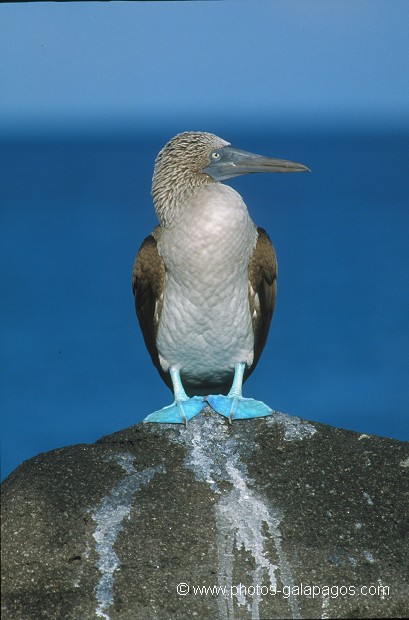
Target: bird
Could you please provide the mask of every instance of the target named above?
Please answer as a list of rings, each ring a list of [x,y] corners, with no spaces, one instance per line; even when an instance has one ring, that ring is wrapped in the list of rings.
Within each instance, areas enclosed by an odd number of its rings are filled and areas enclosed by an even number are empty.
[[[174,136],[160,151],[155,161],[152,183],[152,197],[159,224],[143,242],[134,262],[132,281],[136,312],[146,347],[162,379],[173,392],[175,402],[146,416],[143,422],[174,423],[186,424],[207,406],[230,421],[272,415],[272,409],[261,401],[242,397],[242,386],[256,367],[266,342],[275,305],[277,276],[277,261],[274,248],[266,231],[254,224],[240,193],[221,182],[237,176],[260,172],[288,173],[309,171],[308,167],[300,163],[258,155],[236,148],[222,138],[207,132],[187,131]]]

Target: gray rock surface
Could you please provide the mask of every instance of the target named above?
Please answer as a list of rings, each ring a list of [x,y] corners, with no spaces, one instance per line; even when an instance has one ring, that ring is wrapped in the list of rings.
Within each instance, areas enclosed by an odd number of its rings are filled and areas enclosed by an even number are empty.
[[[71,446],[39,455],[18,467],[3,484],[3,620],[85,620],[99,618],[114,620],[185,619],[349,618],[404,617],[409,616],[408,523],[408,494],[409,444],[383,438],[354,433],[280,414],[261,419],[234,422],[232,426],[209,410],[192,420],[187,429],[177,425],[140,424],[101,439],[96,444]]]

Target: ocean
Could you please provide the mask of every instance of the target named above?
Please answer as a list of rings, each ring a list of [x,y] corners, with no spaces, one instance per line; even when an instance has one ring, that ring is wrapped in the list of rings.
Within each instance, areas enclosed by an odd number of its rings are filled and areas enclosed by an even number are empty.
[[[22,461],[38,453],[74,443],[85,443],[138,422],[147,414],[173,400],[146,353],[135,315],[131,287],[131,269],[139,245],[157,223],[149,191],[155,155],[173,133],[147,129],[143,131],[14,136],[3,139],[0,152],[2,245],[2,476],[6,475]],[[263,133],[251,133],[237,127],[223,137],[242,149],[301,162],[312,168],[309,174],[251,175],[227,182],[241,193],[256,224],[266,228],[276,249],[279,267],[277,304],[267,345],[258,366],[244,388],[244,394],[264,401],[275,410],[364,433],[408,440],[409,370],[409,133],[396,131],[307,130],[297,134],[274,128]]]

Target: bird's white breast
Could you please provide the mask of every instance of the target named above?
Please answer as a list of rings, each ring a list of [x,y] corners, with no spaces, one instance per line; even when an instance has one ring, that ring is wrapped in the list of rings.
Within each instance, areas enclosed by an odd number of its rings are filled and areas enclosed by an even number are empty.
[[[257,239],[257,230],[240,195],[229,187],[218,183],[201,186],[180,209],[180,214],[172,228],[163,230],[157,246],[166,266],[166,278],[163,309],[158,332],[157,345],[162,366],[166,371],[170,365],[180,369],[186,379],[194,383],[223,383],[233,370],[235,362],[252,363],[254,341],[248,299],[248,264]]]

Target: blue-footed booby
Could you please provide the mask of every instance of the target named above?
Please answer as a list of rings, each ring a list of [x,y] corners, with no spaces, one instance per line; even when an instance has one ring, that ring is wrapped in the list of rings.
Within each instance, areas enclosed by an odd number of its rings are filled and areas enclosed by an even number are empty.
[[[184,132],[171,139],[159,153],[155,162],[152,186],[152,195],[159,224],[143,242],[135,261],[132,280],[137,315],[146,346],[161,377],[174,392],[174,403],[147,416],[144,422],[185,423],[198,414],[208,404],[217,412],[230,420],[267,416],[273,412],[264,402],[242,397],[242,385],[255,368],[265,345],[274,309],[276,294],[277,264],[274,248],[265,230],[255,226],[241,197],[234,189],[220,182],[233,177],[256,172],[297,172],[310,170],[305,166],[294,162],[257,155],[232,147],[229,142],[207,132]]]

